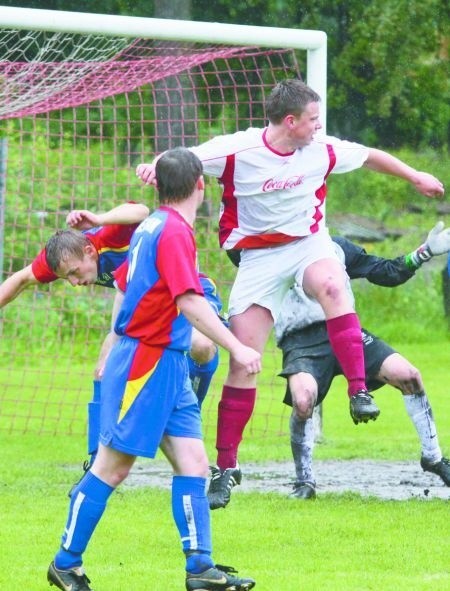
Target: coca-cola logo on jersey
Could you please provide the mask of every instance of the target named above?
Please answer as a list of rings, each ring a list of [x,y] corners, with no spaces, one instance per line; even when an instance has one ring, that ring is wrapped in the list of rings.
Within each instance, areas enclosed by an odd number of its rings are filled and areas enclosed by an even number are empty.
[[[305,178],[302,174],[301,176],[294,176],[287,179],[278,180],[270,179],[265,181],[262,188],[263,192],[290,189],[302,184]]]

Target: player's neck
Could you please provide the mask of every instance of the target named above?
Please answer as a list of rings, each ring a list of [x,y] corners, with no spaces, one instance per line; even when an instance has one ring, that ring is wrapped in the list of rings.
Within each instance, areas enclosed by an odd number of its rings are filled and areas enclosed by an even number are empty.
[[[165,204],[165,207],[168,207],[174,210],[193,228],[196,217],[197,205],[193,200],[189,199],[182,202],[177,203]]]
[[[286,133],[282,126],[269,125],[266,130],[265,136],[265,140],[268,146],[273,150],[281,154],[288,154],[294,152],[297,148],[297,146]]]

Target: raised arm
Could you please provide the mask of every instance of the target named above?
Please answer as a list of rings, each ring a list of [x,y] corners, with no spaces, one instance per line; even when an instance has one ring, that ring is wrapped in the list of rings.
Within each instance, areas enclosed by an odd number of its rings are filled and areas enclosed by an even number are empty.
[[[438,222],[430,231],[425,242],[409,254],[389,259],[369,254],[361,247],[342,237],[333,237],[333,240],[344,250],[346,269],[350,279],[365,278],[370,282],[382,286],[393,287],[401,284],[413,277],[417,269],[425,262],[429,261],[432,257],[447,253],[450,249],[450,228],[444,228],[444,222]]]
[[[66,223],[71,227],[80,230],[86,230],[94,227],[106,225],[111,225],[115,224],[120,225],[137,224],[144,220],[150,214],[149,209],[145,204],[129,203],[124,203],[104,213],[95,213],[89,210],[73,210],[66,216]]]
[[[33,273],[31,265],[28,266],[16,272],[4,281],[0,286],[0,308],[2,308],[17,297],[21,292],[29,286],[34,285],[39,283]]]
[[[379,149],[370,148],[368,157],[364,166],[372,170],[404,179],[415,187],[418,192],[427,197],[442,197],[444,194],[444,187],[442,182],[431,174],[416,170],[399,159]]]

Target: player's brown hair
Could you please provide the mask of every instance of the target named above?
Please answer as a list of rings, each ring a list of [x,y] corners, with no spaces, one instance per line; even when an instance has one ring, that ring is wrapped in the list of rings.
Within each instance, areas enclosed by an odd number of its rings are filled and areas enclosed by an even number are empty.
[[[302,81],[298,79],[287,79],[277,84],[266,99],[266,113],[269,120],[272,124],[280,124],[287,115],[294,115],[298,116],[302,114],[309,103],[314,102],[320,102],[320,96]]]
[[[159,198],[160,203],[173,203],[182,201],[188,198],[193,192],[197,182],[203,172],[202,164],[198,157],[192,152],[186,148],[179,147],[166,151],[158,160],[156,164],[155,169]]]
[[[57,271],[61,263],[69,257],[76,257],[83,260],[85,252],[85,247],[91,244],[84,234],[76,230],[68,229],[58,231],[50,237],[45,246],[45,252],[47,263],[53,272]]]

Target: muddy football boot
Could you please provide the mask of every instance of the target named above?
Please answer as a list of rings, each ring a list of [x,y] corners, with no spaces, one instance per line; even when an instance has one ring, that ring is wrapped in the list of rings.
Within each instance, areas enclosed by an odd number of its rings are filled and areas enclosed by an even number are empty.
[[[233,575],[237,573],[235,568],[218,565],[198,574],[187,573],[186,580],[186,591],[247,591],[253,588],[256,584],[254,580],[249,578],[239,578]]]
[[[427,458],[422,457],[420,461],[421,466],[424,471],[433,473],[439,476],[447,486],[450,486],[450,460],[444,457],[442,457],[440,461],[433,463],[426,459]]]
[[[47,579],[51,586],[55,586],[64,591],[93,591],[89,585],[90,581],[81,567],[78,567],[66,570],[57,569],[53,561],[49,567],[47,574]]]
[[[289,494],[289,498],[308,499],[316,499],[316,493],[315,484],[308,482],[295,482],[294,484],[293,491]]]
[[[233,487],[240,484],[242,479],[242,475],[241,471],[238,467],[234,468],[229,468],[222,470],[217,467],[211,467],[211,479],[207,495],[208,497],[209,505],[212,510],[225,507],[230,502],[231,491]]]
[[[372,397],[367,390],[360,390],[354,395],[350,397],[350,414],[355,424],[362,422],[366,423],[370,420],[376,420],[380,413],[379,409],[374,402]]]

